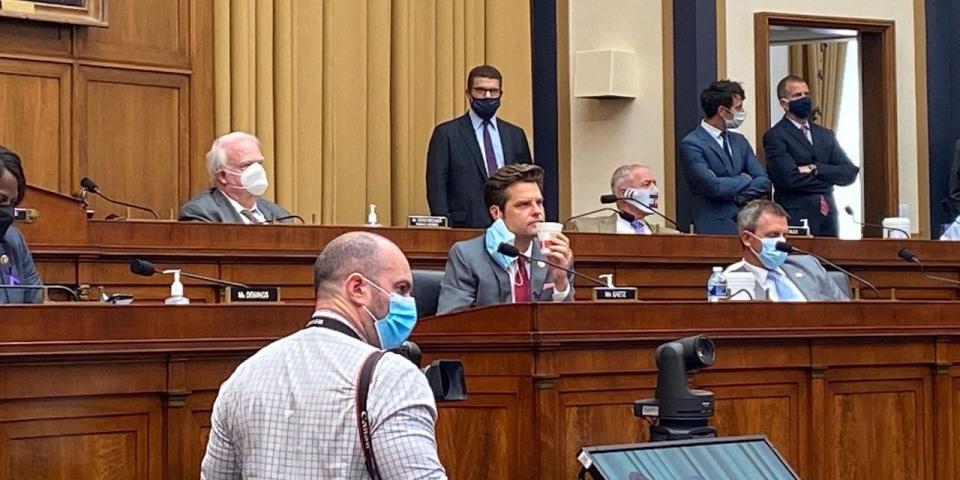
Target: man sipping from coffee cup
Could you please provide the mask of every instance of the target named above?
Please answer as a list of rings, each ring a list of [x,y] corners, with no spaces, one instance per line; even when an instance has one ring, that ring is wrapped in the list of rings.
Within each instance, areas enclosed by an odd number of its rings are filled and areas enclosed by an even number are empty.
[[[439,297],[438,314],[466,308],[494,304],[573,300],[573,291],[570,274],[548,263],[571,269],[573,257],[568,238],[549,222],[544,222],[542,187],[543,170],[538,166],[530,164],[512,164],[501,168],[488,178],[484,186],[484,201],[494,222],[482,236],[455,243],[450,250]],[[500,243],[512,244],[522,255],[511,257],[499,252]],[[546,262],[528,262],[523,255],[545,259]],[[537,239],[541,226],[548,231],[541,242]]]

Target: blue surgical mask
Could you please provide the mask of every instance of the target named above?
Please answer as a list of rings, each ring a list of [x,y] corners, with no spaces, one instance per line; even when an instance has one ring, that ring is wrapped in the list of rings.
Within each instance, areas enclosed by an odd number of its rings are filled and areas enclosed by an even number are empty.
[[[655,186],[653,188],[643,189],[627,188],[624,193],[624,197],[628,198],[632,201],[628,202],[638,208],[641,212],[649,214],[655,213],[651,208],[658,208],[659,189]]]
[[[813,110],[812,99],[809,97],[803,97],[798,99],[793,100],[788,103],[788,111],[798,118],[801,119],[807,119],[812,114]]]
[[[747,232],[761,241],[761,250],[758,254],[751,246],[751,250],[767,270],[776,270],[783,265],[788,255],[786,252],[777,250],[776,245],[781,242],[785,242],[784,237],[766,238],[760,238],[751,232]]]
[[[365,305],[364,308],[375,322],[375,327],[380,341],[381,349],[387,350],[399,347],[411,334],[417,322],[417,309],[414,297],[401,295],[395,292],[388,292],[372,281],[361,276],[364,280],[382,293],[389,297],[388,311],[383,318],[377,319]]]
[[[514,244],[515,236],[506,226],[502,219],[496,219],[493,223],[485,232],[485,248],[487,252],[493,259],[498,264],[506,270],[508,269],[514,259],[498,252],[499,245],[502,243]]]
[[[476,114],[483,120],[489,120],[494,116],[500,105],[500,98],[479,98],[471,97],[471,107]]]

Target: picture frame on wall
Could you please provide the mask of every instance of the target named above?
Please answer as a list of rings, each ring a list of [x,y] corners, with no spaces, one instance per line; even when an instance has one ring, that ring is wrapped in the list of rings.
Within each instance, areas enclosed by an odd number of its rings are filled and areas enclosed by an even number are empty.
[[[107,27],[107,0],[0,0],[0,17],[9,17],[33,21],[59,23],[99,27]]]

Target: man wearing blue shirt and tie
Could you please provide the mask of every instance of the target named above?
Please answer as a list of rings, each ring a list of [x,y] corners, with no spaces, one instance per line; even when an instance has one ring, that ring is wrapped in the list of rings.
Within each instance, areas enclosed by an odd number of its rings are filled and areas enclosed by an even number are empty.
[[[484,203],[483,190],[486,179],[503,166],[520,163],[533,163],[524,130],[496,116],[503,93],[501,73],[490,65],[481,65],[472,69],[468,75],[466,94],[470,106],[466,114],[437,126],[434,130],[430,141],[427,156],[426,182],[428,199],[431,215],[446,216],[452,227],[467,228],[487,228],[491,223],[491,219]]]

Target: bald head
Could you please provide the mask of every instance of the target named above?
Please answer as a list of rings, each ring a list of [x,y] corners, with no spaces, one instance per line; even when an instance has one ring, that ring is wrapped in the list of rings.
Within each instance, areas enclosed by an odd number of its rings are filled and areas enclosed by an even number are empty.
[[[405,269],[409,276],[409,266],[403,253],[393,242],[379,235],[367,232],[358,231],[344,234],[329,242],[317,258],[314,266],[315,284],[318,299],[335,294],[341,289],[345,280],[353,273],[359,273],[368,279],[374,280],[379,278],[389,269]]]

